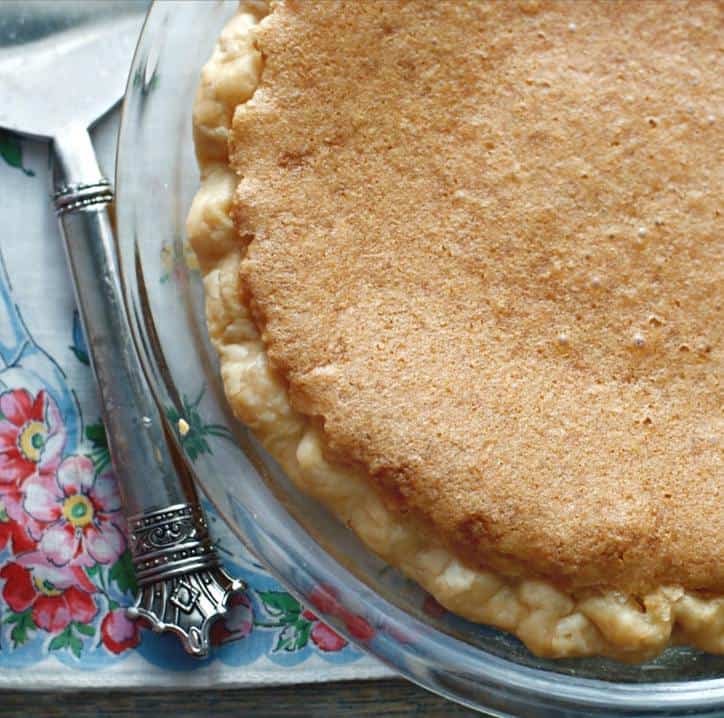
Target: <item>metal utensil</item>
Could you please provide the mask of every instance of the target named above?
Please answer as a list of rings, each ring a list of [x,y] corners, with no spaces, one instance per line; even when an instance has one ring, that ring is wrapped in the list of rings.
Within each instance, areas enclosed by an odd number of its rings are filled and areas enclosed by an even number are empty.
[[[108,208],[114,196],[110,183],[101,173],[87,129],[123,97],[127,75],[147,4],[143,0],[55,2],[4,2],[0,12],[0,127],[53,142],[55,205],[102,402],[113,462],[119,478],[130,529],[130,541],[140,590],[130,615],[144,618],[155,631],[172,631],[180,637],[186,651],[199,657],[208,653],[210,625],[226,612],[231,595],[244,586],[224,573],[207,531],[206,522],[193,484],[191,469],[177,449],[145,379],[134,348],[125,311]]]

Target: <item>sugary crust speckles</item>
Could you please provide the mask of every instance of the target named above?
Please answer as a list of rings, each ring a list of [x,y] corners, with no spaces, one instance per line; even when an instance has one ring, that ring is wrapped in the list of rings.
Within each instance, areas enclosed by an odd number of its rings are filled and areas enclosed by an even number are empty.
[[[409,484],[415,492],[414,478],[424,462],[409,454],[402,463],[394,449],[377,453],[372,462],[334,426],[353,426],[352,436],[365,438],[366,415],[360,411],[358,428],[348,417],[335,417],[335,407],[329,396],[347,401],[367,385],[351,386],[346,394],[340,377],[350,376],[346,364],[351,338],[370,338],[353,330],[357,318],[374,316],[374,298],[394,299],[408,316],[414,316],[422,331],[437,330],[435,311],[420,314],[409,291],[400,291],[389,278],[401,279],[399,267],[391,266],[368,276],[367,291],[357,296],[357,303],[340,301],[334,309],[337,327],[351,327],[349,337],[343,330],[330,339],[329,332],[318,331],[320,321],[328,322],[329,302],[323,302],[314,335],[326,344],[315,360],[303,366],[289,360],[289,353],[298,352],[301,364],[310,356],[299,342],[301,322],[294,331],[287,330],[274,312],[289,314],[288,297],[296,294],[309,307],[321,297],[339,297],[339,274],[334,292],[309,295],[299,291],[299,258],[290,236],[308,252],[301,255],[325,276],[333,277],[339,257],[354,271],[357,253],[339,253],[333,241],[339,233],[359,232],[355,213],[334,212],[325,214],[325,241],[315,243],[315,228],[301,218],[299,199],[314,200],[315,187],[309,176],[310,167],[328,169],[336,183],[324,188],[342,209],[355,189],[342,159],[350,138],[330,131],[321,112],[315,131],[299,132],[291,125],[272,143],[262,135],[275,126],[275,111],[281,124],[290,120],[277,112],[285,101],[295,107],[293,99],[274,95],[275,82],[294,81],[305,90],[299,98],[317,112],[323,103],[312,100],[325,56],[320,47],[316,57],[304,43],[295,43],[292,52],[307,63],[305,84],[283,69],[274,70],[274,48],[283,49],[285,38],[306,10],[289,10],[280,5],[262,25],[262,34],[254,38],[249,30],[261,16],[242,12],[220,39],[227,55],[216,53],[205,69],[195,115],[197,146],[204,181],[190,213],[188,230],[205,275],[209,329],[220,355],[227,396],[237,415],[258,434],[298,484],[331,506],[376,551],[426,587],[445,606],[473,620],[494,624],[518,634],[536,653],[552,656],[603,654],[636,659],[655,654],[665,646],[675,626],[678,640],[687,640],[712,651],[724,651],[724,602],[721,598],[700,599],[680,588],[657,588],[651,585],[632,597],[603,590],[557,589],[544,580],[511,579],[477,567],[476,557],[457,549],[451,554],[449,534],[443,544],[437,531],[424,530],[419,518],[435,519],[410,502],[414,511],[405,519],[391,509],[390,498],[410,500],[404,492]],[[616,515],[624,547],[636,536],[639,554],[616,554],[613,566],[624,557],[631,564],[661,548],[653,538],[660,518],[647,512],[652,496],[631,479],[617,494]],[[528,570],[529,559],[516,550],[516,531],[497,537],[499,550],[508,541],[513,559],[499,552],[497,569],[517,575],[557,575],[566,564],[545,545],[535,551],[548,565],[537,563]],[[585,363],[586,357],[579,354],[580,333],[577,328],[553,326],[551,332],[554,348],[544,347],[544,357],[554,365],[562,359],[556,352],[572,352],[565,361]],[[221,56],[239,69],[238,102],[230,105],[223,97],[235,84],[229,76],[219,85],[213,80]],[[234,115],[234,161],[243,176],[238,183],[234,213],[238,234],[229,220],[236,181],[222,150]],[[482,199],[466,185],[453,190],[451,201],[463,222],[466,204]],[[514,304],[504,293],[485,309],[505,325]],[[579,546],[582,566],[575,566],[574,577],[581,575],[581,585],[600,583],[600,565],[593,574],[585,577],[585,564],[590,565],[584,546]],[[701,195],[688,200],[699,222],[710,207],[710,198]],[[396,229],[404,225],[406,208],[401,204],[398,217],[392,207],[388,236],[393,242]],[[359,242],[356,250],[374,255],[378,229],[369,227],[369,242]],[[510,382],[524,381],[527,369],[539,371],[540,367],[511,364]],[[552,284],[561,285],[555,256],[537,269],[550,273]],[[579,167],[571,157],[572,166],[562,171],[576,173],[579,182],[592,173],[590,164]],[[646,330],[672,323],[670,317],[659,309]],[[357,471],[335,463],[333,458],[344,455],[357,459]],[[301,412],[326,417],[322,434]],[[382,38],[399,36],[399,26],[381,24]],[[449,263],[457,248],[452,240],[438,260]],[[538,219],[541,231],[556,219],[554,211]],[[591,272],[590,287],[606,286],[606,278]],[[254,95],[262,69],[262,49],[266,55],[264,81]],[[636,222],[633,241],[650,240],[648,232],[641,234]],[[322,18],[316,18],[307,29],[322,33]],[[384,203],[373,191],[374,175],[363,190]],[[685,371],[700,364],[677,359]],[[371,488],[370,468],[383,492]],[[406,158],[387,153],[386,165]],[[585,22],[577,17],[575,32],[585,32]],[[276,189],[284,187],[284,203],[274,197]],[[547,4],[539,2],[535,18],[545,13]],[[400,429],[398,441],[409,443],[409,435]],[[363,116],[356,131],[369,131]],[[384,339],[385,323],[373,328]],[[491,160],[491,167],[498,167],[506,155],[504,146],[498,164]],[[432,350],[427,365],[437,371]],[[198,107],[217,107],[215,112],[199,112]],[[461,454],[465,455],[464,434],[454,439],[462,441]],[[353,272],[346,274],[353,286],[357,277]],[[246,255],[250,235],[257,236]],[[386,399],[385,386],[374,387]],[[335,246],[334,259],[324,250]],[[499,505],[505,506],[506,495],[499,495]],[[585,396],[590,403],[601,399],[595,396]],[[622,366],[632,361],[626,352]],[[439,419],[432,413],[424,423]],[[656,128],[666,123],[659,115]],[[386,152],[381,136],[380,153]],[[253,298],[255,313],[248,311]],[[397,358],[410,359],[404,351]],[[470,544],[468,532],[461,539]],[[614,553],[622,547],[611,543]],[[716,474],[710,486],[717,488]],[[351,9],[342,17],[353,17]],[[517,526],[506,517],[506,525]],[[286,381],[276,377],[280,370]],[[517,456],[509,449],[505,456]],[[365,156],[359,163],[364,171]],[[492,359],[501,359],[493,350]]]

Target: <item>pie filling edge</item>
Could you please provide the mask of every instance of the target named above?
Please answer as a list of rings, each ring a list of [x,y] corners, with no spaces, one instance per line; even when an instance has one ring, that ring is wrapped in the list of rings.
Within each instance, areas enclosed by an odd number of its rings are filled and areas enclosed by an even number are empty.
[[[219,357],[225,393],[236,416],[248,426],[301,490],[324,503],[379,556],[424,587],[442,606],[471,621],[495,626],[516,635],[536,655],[553,658],[599,655],[632,662],[654,657],[671,643],[686,643],[714,653],[724,653],[724,596],[703,597],[677,586],[663,586],[643,596],[627,596],[619,592],[566,594],[547,581],[508,577],[467,567],[414,518],[392,513],[373,487],[370,479],[361,473],[326,461],[325,436],[291,406],[286,390],[269,365],[264,345],[243,298],[239,269],[245,251],[237,237],[232,216],[237,177],[229,165],[228,138],[236,108],[251,98],[262,77],[263,60],[254,43],[253,30],[266,14],[264,5],[254,1],[242,3],[239,11],[227,24],[202,72],[194,108],[194,139],[202,180],[188,215],[187,233],[203,274],[208,332]]]

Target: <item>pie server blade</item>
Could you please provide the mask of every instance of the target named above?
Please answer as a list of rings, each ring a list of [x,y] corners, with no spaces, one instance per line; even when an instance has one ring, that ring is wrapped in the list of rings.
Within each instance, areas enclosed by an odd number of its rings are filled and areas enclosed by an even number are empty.
[[[147,4],[138,0],[121,2],[102,0],[86,0],[82,2],[62,2],[41,0],[18,2],[5,0],[0,9],[0,126],[19,133],[51,139],[64,127],[73,123],[84,123],[87,127],[101,117],[123,97],[128,73]]]

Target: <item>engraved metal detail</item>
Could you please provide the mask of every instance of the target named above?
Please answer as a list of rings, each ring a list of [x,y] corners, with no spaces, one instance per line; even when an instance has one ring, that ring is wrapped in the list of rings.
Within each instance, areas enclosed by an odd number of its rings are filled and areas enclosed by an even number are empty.
[[[102,205],[110,203],[113,199],[113,192],[110,182],[106,179],[102,179],[96,182],[84,184],[62,185],[53,196],[53,200],[56,212],[59,216],[68,212],[84,209],[96,205]]]
[[[189,613],[196,607],[200,593],[186,582],[180,581],[170,598],[170,602],[184,612]]]
[[[194,504],[180,504],[133,517],[129,520],[131,549],[139,587],[139,594],[134,605],[127,611],[132,618],[143,618],[155,632],[171,631],[179,636],[187,653],[204,657],[210,649],[209,636],[212,624],[226,613],[232,594],[245,588],[243,582],[231,578],[221,567],[217,553],[209,537],[205,518],[200,507]]]

